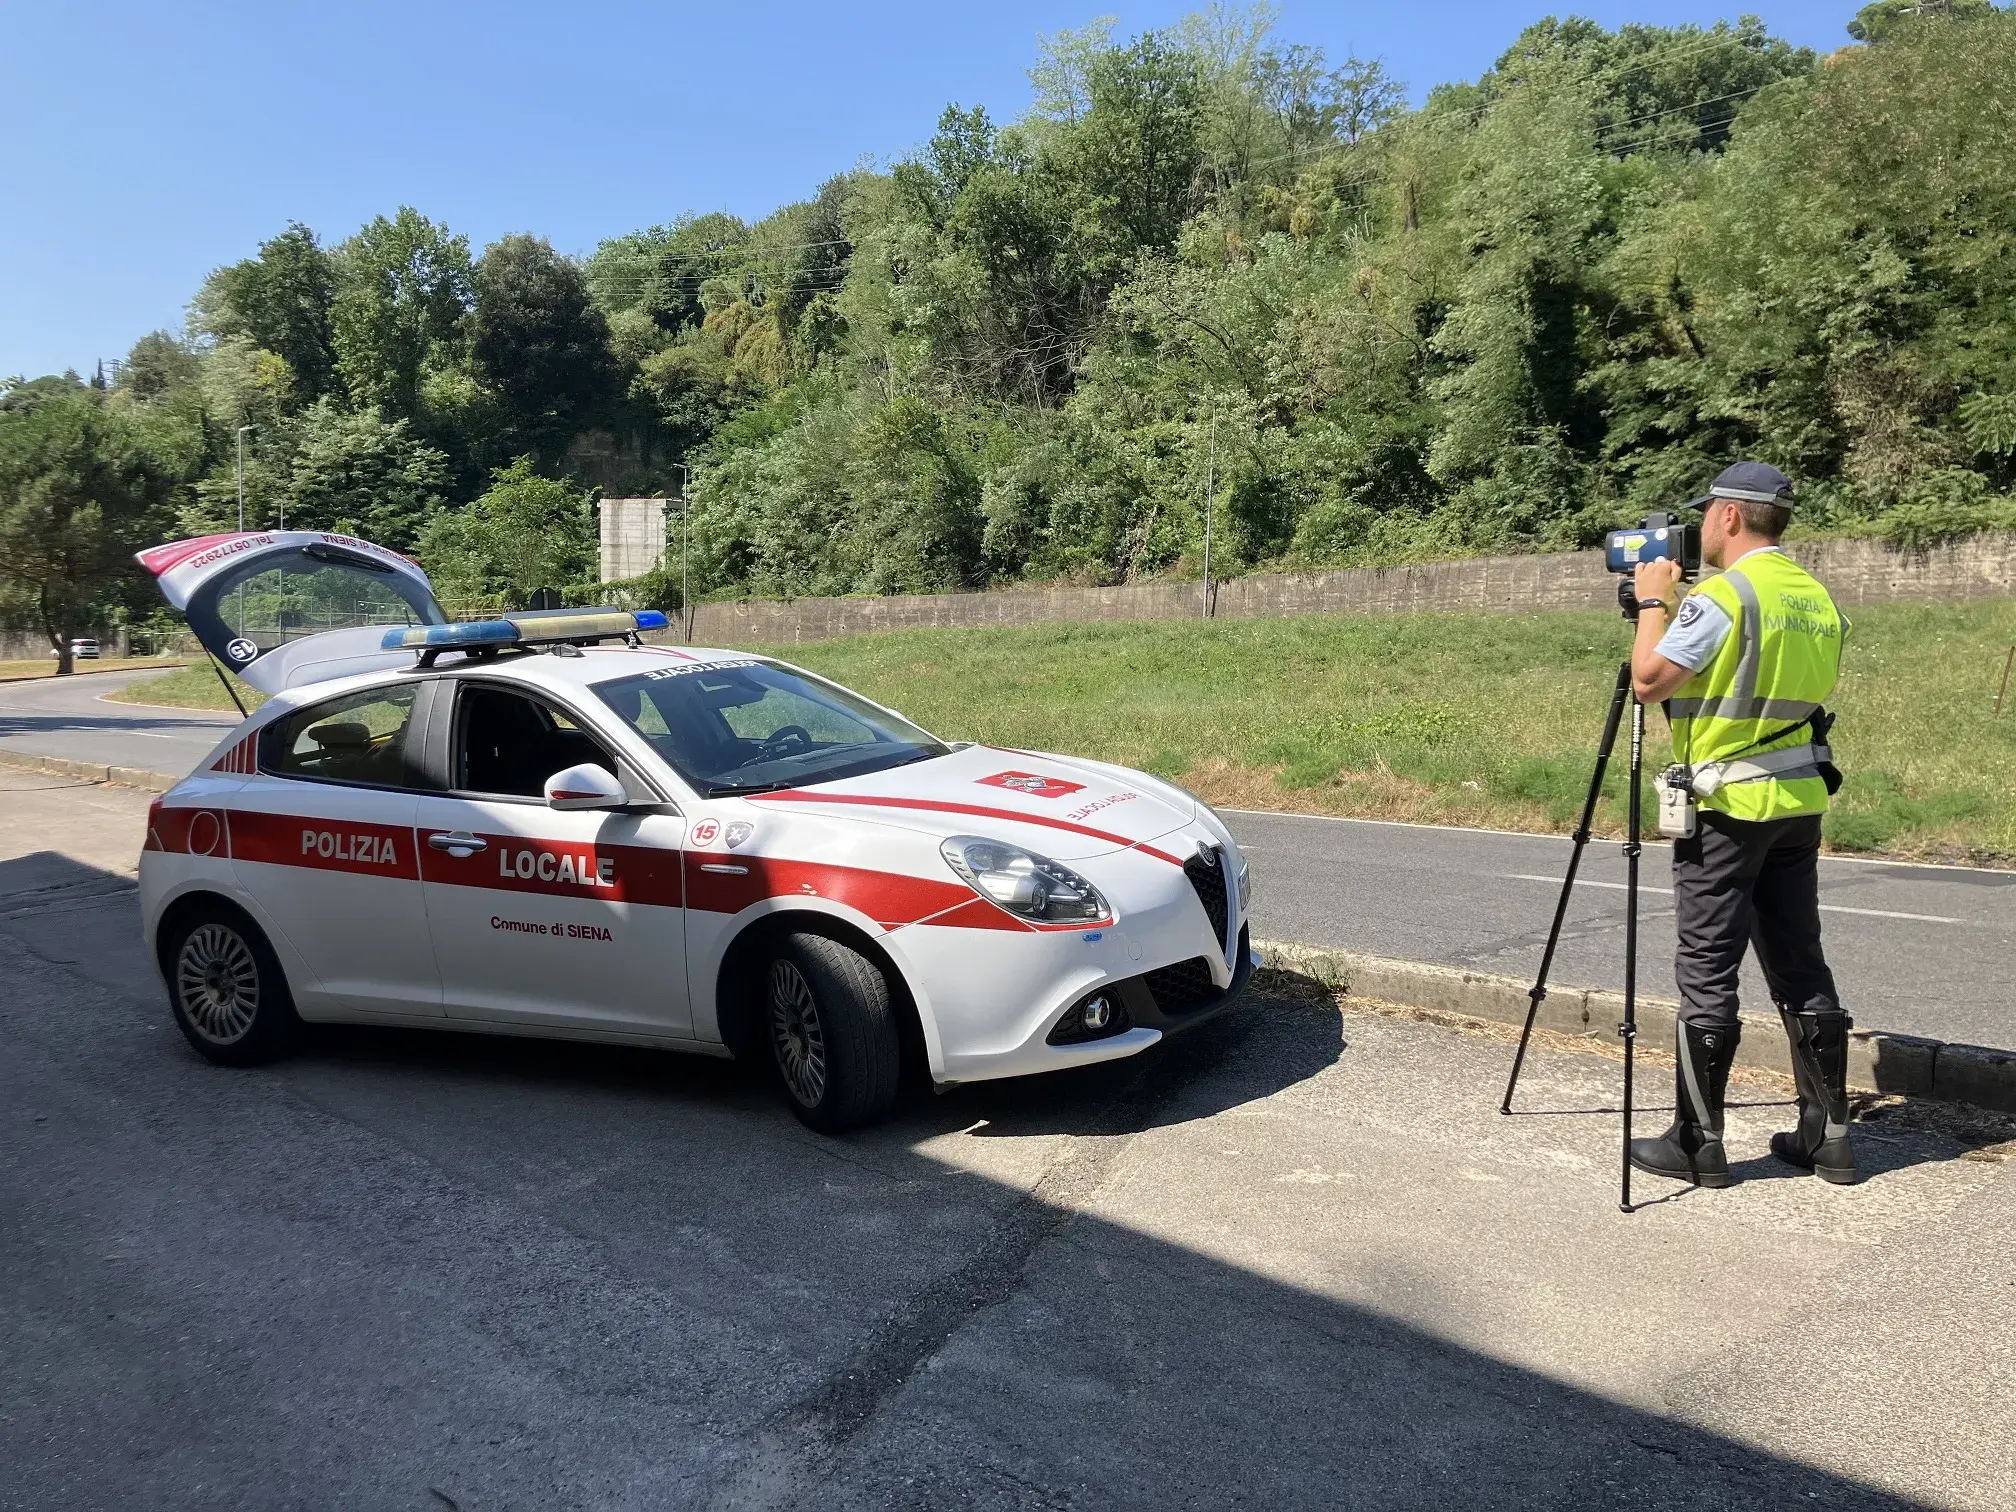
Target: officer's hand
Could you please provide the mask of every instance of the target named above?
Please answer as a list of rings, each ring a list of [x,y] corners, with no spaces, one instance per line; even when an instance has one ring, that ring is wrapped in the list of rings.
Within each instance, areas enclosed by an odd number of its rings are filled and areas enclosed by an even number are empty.
[[[1677,608],[1675,591],[1681,577],[1680,564],[1670,559],[1659,559],[1638,564],[1634,572],[1634,589],[1641,600],[1664,600],[1670,614]]]

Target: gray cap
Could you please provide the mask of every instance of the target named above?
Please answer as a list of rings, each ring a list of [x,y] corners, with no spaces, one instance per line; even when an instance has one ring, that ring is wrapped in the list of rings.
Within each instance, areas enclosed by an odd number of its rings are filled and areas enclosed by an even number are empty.
[[[1790,509],[1794,503],[1792,485],[1788,477],[1775,467],[1759,462],[1745,460],[1731,465],[1716,477],[1708,494],[1687,502],[1685,509],[1700,509],[1716,498],[1775,504]]]

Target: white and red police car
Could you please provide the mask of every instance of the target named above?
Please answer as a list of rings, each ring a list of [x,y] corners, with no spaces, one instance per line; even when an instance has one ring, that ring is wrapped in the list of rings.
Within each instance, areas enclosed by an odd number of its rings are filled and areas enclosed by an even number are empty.
[[[1177,787],[1110,764],[937,740],[896,713],[796,667],[744,653],[641,643],[664,616],[590,609],[448,624],[417,563],[365,541],[299,530],[210,537],[158,547],[140,557],[211,653],[272,698],[152,807],[140,870],[144,923],[179,1025],[198,1052],[231,1065],[280,1053],[301,1020],[366,1022],[647,1045],[771,1060],[794,1111],[812,1127],[837,1131],[888,1109],[907,1062],[941,1085],[1051,1070],[1133,1055],[1231,1005],[1250,978],[1247,865],[1217,815]]]

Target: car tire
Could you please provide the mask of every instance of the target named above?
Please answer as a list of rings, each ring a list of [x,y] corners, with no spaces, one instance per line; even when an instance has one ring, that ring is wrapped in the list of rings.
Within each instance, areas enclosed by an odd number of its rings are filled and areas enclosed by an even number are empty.
[[[282,968],[263,932],[240,910],[221,903],[205,903],[180,912],[162,941],[161,960],[175,1021],[193,1048],[213,1063],[245,1067],[270,1060],[290,1050],[301,1026]]]
[[[901,1046],[888,984],[879,967],[860,952],[821,934],[795,933],[782,936],[766,957],[761,980],[762,1028],[787,1101],[800,1121],[818,1132],[834,1134],[880,1118],[894,1105],[900,1081]]]

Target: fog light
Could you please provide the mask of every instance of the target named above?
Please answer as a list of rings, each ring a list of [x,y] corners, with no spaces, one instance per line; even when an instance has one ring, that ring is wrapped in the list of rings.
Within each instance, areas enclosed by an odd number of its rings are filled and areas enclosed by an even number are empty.
[[[1112,1018],[1112,1007],[1110,1002],[1105,996],[1096,996],[1086,1001],[1081,1010],[1082,1021],[1087,1030],[1096,1033],[1106,1028]]]

